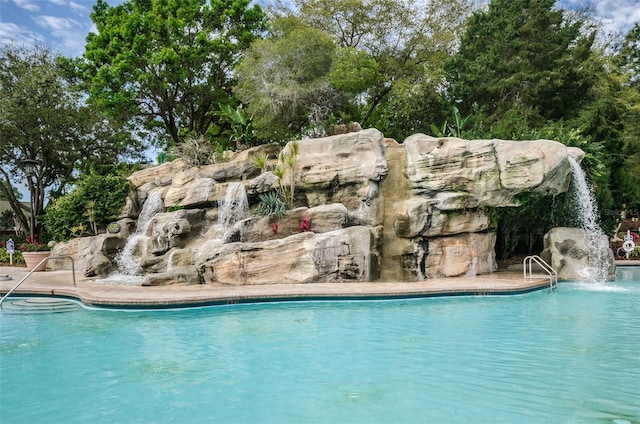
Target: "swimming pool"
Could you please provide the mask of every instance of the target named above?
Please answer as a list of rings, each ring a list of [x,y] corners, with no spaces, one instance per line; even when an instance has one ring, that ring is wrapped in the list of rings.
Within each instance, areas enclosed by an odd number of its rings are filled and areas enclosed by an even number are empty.
[[[56,313],[20,306],[26,302],[44,303],[50,300],[9,299],[0,318],[0,423],[86,422],[115,423],[309,423],[445,422],[449,423],[546,422],[613,423],[640,422],[640,268],[619,268],[617,282],[598,285],[561,283],[557,292],[542,291],[519,296],[459,297],[385,301],[305,302],[221,306],[171,311],[122,311],[85,309],[76,304],[51,305]]]

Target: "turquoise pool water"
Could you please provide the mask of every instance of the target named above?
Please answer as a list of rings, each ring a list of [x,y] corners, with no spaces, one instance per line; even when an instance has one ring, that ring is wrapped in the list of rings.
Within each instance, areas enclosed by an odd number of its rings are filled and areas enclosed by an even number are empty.
[[[619,268],[617,282],[599,285],[561,283],[556,293],[545,291],[510,297],[463,297],[384,301],[337,302],[306,302],[223,306],[173,311],[131,311],[89,310],[73,304],[56,307],[59,312],[42,313],[20,305],[47,300],[8,300],[0,317],[0,423],[392,423],[424,422],[441,423],[640,423],[640,268]]]

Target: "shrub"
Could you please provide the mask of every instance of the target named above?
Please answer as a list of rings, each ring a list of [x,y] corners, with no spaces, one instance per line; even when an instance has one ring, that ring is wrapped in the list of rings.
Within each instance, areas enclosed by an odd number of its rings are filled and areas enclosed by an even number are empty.
[[[90,174],[80,180],[74,190],[70,193],[52,201],[45,210],[44,223],[47,231],[51,238],[59,241],[63,241],[82,234],[77,233],[84,228],[93,228],[95,233],[98,228],[103,228],[111,221],[117,217],[124,205],[130,189],[130,183],[126,178],[118,176],[105,176]]]
[[[17,250],[14,250],[13,257],[13,264],[24,264],[25,262],[21,251]],[[0,249],[0,263],[9,263],[10,259],[10,257],[5,247],[1,248]]]
[[[256,210],[256,214],[260,216],[281,217],[285,215],[287,207],[276,192],[271,191],[265,194],[261,194],[259,197],[260,201]]]

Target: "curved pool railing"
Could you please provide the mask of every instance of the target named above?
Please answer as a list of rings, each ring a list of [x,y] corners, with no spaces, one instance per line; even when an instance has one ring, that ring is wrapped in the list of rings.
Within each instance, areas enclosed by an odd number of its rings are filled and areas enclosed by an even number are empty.
[[[526,256],[523,262],[523,277],[525,281],[531,280],[535,278],[533,274],[533,263],[535,262],[540,268],[548,274],[549,280],[550,290],[557,288],[557,282],[558,280],[557,273],[554,268],[547,263],[540,257],[536,255]]]
[[[2,304],[6,298],[10,296],[13,292],[37,270],[39,266],[51,259],[71,259],[73,282],[74,287],[76,287],[75,271],[75,267],[73,259],[71,256],[50,256],[43,259],[21,280],[13,287],[6,293],[4,297],[0,298],[0,309],[2,308]]]

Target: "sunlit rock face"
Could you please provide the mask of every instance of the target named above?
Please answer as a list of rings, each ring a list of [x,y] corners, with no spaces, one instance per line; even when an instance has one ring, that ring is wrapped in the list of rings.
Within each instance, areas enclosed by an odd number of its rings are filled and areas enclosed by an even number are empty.
[[[371,274],[377,261],[375,252],[374,239],[370,228],[359,226],[318,234],[306,232],[275,240],[250,243],[227,243],[209,250],[198,267],[206,283],[229,285],[249,285],[307,283],[322,282],[369,281],[375,276]]]
[[[548,140],[524,141],[486,140],[466,140],[455,138],[435,138],[421,134],[417,134],[408,138],[405,142],[407,153],[407,173],[413,194],[437,200],[436,206],[441,210],[456,210],[488,206],[493,207],[518,206],[515,196],[523,192],[533,192],[554,195],[567,191],[570,180],[571,168],[567,160],[570,152],[567,147],[560,143]]]
[[[570,156],[580,161],[585,153],[553,141],[464,140],[456,138],[435,138],[417,133],[401,143],[388,139],[376,128],[316,139],[300,140],[284,147],[274,144],[255,147],[229,156],[225,162],[193,167],[180,160],[136,172],[129,179],[135,187],[120,218],[120,231],[73,245],[81,267],[88,275],[102,275],[116,268],[115,258],[125,241],[135,234],[141,239],[133,251],[145,276],[144,285],[185,284],[214,284],[227,285],[374,281],[415,281],[433,277],[469,276],[496,271],[494,248],[495,238],[488,210],[495,207],[516,206],[519,194],[532,192],[553,195],[567,191],[571,177]],[[289,209],[282,217],[257,216],[255,212],[262,196],[270,192],[288,192]],[[143,214],[145,201],[159,195],[163,206],[151,219],[143,235],[136,232],[135,218]],[[280,173],[278,153],[291,151],[297,143],[297,154]],[[225,206],[225,199],[240,186],[244,200],[235,199]],[[231,214],[232,220],[224,207],[245,204],[248,210]],[[266,162],[259,168],[255,159],[259,154],[267,158]],[[61,261],[55,267],[69,266]]]

